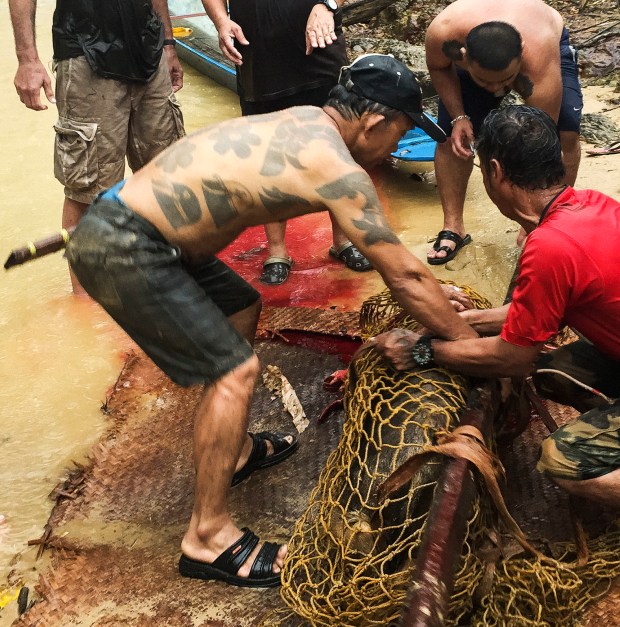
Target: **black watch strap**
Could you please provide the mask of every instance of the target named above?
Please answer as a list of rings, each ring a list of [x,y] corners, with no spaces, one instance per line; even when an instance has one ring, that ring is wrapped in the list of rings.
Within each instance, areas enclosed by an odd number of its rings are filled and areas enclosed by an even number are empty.
[[[337,0],[318,0],[317,4],[321,4],[325,6],[333,13],[337,11],[339,7],[336,1]]]

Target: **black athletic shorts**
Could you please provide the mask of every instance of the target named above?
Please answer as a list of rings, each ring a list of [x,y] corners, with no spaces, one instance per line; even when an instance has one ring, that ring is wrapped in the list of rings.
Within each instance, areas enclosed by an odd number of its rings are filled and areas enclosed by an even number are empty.
[[[230,324],[227,317],[252,305],[260,298],[259,293],[224,263],[215,257],[196,265],[187,264],[182,258],[178,248],[169,244],[152,224],[134,212],[113,195],[96,199],[79,223],[67,246],[67,256],[72,269],[84,288],[116,321],[172,380],[184,386],[200,383],[212,383],[253,356],[253,348]]]

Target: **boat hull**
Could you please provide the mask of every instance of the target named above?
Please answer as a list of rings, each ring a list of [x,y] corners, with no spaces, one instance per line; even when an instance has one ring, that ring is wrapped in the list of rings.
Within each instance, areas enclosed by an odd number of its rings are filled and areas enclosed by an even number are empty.
[[[221,85],[236,92],[237,86],[235,65],[224,57],[219,47],[217,31],[213,23],[205,13],[201,2],[194,0],[169,0],[168,4],[177,46],[177,52],[182,61],[193,67],[198,71]]]

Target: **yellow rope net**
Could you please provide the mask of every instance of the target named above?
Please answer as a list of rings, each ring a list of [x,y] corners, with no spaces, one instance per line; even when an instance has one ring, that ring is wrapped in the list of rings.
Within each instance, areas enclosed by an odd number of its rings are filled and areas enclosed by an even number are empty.
[[[376,488],[406,460],[433,443],[435,432],[453,430],[459,412],[465,407],[468,390],[467,379],[439,368],[396,373],[373,351],[362,353],[350,366],[345,395],[346,420],[338,446],[329,457],[305,512],[295,526],[284,567],[281,595],[289,609],[269,613],[261,623],[266,627],[304,625],[352,627],[395,624],[402,612],[415,567],[416,554],[425,531],[426,519],[443,463],[438,454],[416,474],[413,480],[380,505]],[[488,540],[495,518],[488,499],[481,488],[471,514],[446,625],[567,625],[582,607],[620,572],[620,533],[605,535],[598,545],[589,547],[594,555],[585,567],[557,568],[532,558],[511,558],[494,565],[491,586],[486,581],[489,571]],[[361,328],[365,339],[397,326],[414,330],[418,323],[404,314],[387,290],[365,302],[361,312]],[[478,309],[491,306],[487,301],[468,288],[462,288]],[[570,558],[572,547],[561,548],[560,560]],[[484,589],[484,598],[479,602],[475,591]]]

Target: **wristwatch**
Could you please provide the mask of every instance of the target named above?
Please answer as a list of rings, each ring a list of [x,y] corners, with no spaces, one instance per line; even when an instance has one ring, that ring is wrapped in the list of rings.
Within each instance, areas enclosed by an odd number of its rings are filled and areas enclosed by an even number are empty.
[[[434,355],[431,343],[433,337],[428,335],[422,335],[411,350],[411,356],[414,362],[418,366],[426,366],[432,363],[434,358]]]
[[[338,4],[337,4],[336,0],[320,0],[315,4],[321,4],[327,7],[332,13],[336,12],[339,8]]]

